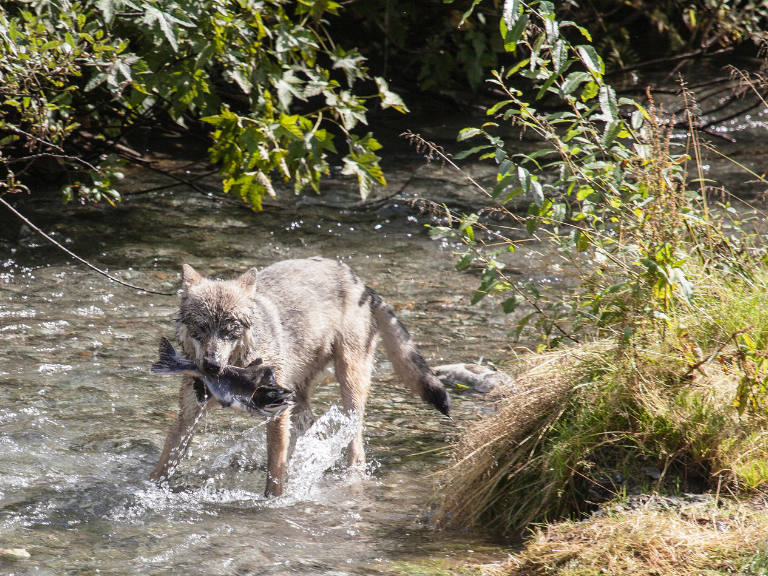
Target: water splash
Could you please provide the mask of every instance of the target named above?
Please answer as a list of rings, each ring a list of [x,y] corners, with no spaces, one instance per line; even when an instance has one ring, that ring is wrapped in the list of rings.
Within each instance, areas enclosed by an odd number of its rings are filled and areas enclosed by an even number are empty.
[[[286,484],[287,495],[292,499],[299,500],[308,498],[312,488],[322,477],[326,471],[330,469],[340,461],[348,444],[354,439],[361,429],[361,417],[355,413],[345,415],[336,405],[332,405],[329,410],[310,427],[305,434],[298,438],[293,454],[288,465],[288,478]]]

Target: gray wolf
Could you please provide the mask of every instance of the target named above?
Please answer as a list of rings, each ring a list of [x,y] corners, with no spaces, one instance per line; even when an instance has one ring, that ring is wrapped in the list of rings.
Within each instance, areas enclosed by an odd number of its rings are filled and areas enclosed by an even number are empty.
[[[257,359],[245,368],[226,366],[217,377],[212,377],[201,372],[194,361],[183,358],[168,339],[163,337],[159,349],[159,360],[151,368],[150,373],[155,375],[188,374],[202,379],[207,392],[214,396],[223,408],[231,407],[253,415],[271,417],[279,414],[292,405],[293,391],[278,387],[275,380],[273,367],[263,365],[261,359]]]
[[[183,265],[181,302],[176,321],[176,335],[185,356],[194,361],[203,374],[216,377],[228,365],[244,367],[257,358],[274,369],[277,385],[295,392],[296,407],[267,422],[267,475],[266,496],[278,496],[283,493],[290,436],[291,413],[295,422],[310,416],[311,387],[317,375],[331,363],[339,382],[343,407],[348,414],[361,419],[368,396],[376,346],[379,334],[396,374],[409,389],[446,416],[450,416],[450,400],[441,383],[431,371],[406,330],[386,303],[360,280],[350,268],[341,262],[319,258],[279,262],[260,271],[254,267],[233,280],[223,281],[205,278],[188,265]],[[182,379],[179,413],[169,432],[159,460],[150,478],[157,482],[167,479],[187,450],[200,416],[207,408],[200,379],[185,374]],[[361,466],[365,461],[361,430],[348,446],[347,458],[349,466]]]

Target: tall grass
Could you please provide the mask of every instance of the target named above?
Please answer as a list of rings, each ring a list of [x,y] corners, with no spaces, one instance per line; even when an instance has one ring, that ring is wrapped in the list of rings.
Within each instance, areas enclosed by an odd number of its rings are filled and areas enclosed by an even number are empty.
[[[742,378],[734,334],[748,327],[754,339],[764,343],[768,334],[768,273],[756,271],[751,280],[724,280],[722,274],[696,280],[699,291],[690,306],[678,306],[666,323],[647,322],[631,341],[593,342],[564,350],[538,354],[519,367],[515,383],[498,393],[499,413],[469,428],[455,450],[453,466],[445,473],[439,521],[445,524],[481,524],[506,531],[518,531],[533,523],[583,515],[599,502],[634,491],[655,490],[668,493],[693,491],[746,492],[768,485],[768,419],[762,405],[750,406],[741,413],[733,404]],[[701,276],[706,273],[699,269],[688,273]]]

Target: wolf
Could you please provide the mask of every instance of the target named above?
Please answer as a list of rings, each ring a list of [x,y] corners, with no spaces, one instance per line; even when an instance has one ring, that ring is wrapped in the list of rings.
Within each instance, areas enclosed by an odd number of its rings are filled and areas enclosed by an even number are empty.
[[[390,307],[357,277],[350,267],[338,261],[316,258],[283,261],[260,270],[254,267],[235,279],[224,281],[205,278],[187,264],[183,265],[181,304],[175,320],[177,338],[184,355],[195,362],[203,374],[216,377],[229,365],[245,367],[259,357],[265,365],[273,366],[277,385],[294,391],[295,406],[267,422],[267,496],[280,496],[284,489],[291,423],[311,418],[310,402],[312,384],[321,371],[332,364],[339,383],[343,408],[352,417],[362,419],[369,392],[375,352],[379,335],[396,374],[409,389],[450,418],[450,400],[440,381],[432,372],[403,325],[398,321]],[[169,431],[159,460],[150,478],[159,484],[170,477],[189,446],[197,422],[208,408],[203,381],[190,375],[182,377],[179,414]],[[361,430],[348,446],[347,459],[350,466],[362,466],[365,461]]]

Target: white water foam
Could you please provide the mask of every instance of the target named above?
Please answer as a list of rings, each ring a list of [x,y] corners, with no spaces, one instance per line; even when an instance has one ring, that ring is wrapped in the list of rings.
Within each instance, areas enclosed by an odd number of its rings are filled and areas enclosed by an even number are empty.
[[[324,473],[340,461],[348,444],[353,440],[360,430],[362,424],[360,416],[354,413],[347,417],[336,405],[332,405],[328,411],[321,417],[298,439],[288,466],[288,478],[286,484],[286,495],[295,501],[308,498],[313,487],[322,477]]]
[[[110,515],[111,519],[123,522],[142,523],[148,514],[160,513],[169,517],[205,514],[216,514],[215,509],[206,510],[205,504],[229,504],[259,507],[282,508],[310,498],[313,487],[323,478],[324,474],[342,460],[347,446],[355,437],[361,426],[360,419],[357,415],[347,416],[337,406],[333,405],[297,441],[288,466],[288,476],[284,497],[267,499],[261,493],[241,488],[230,488],[217,486],[217,482],[226,475],[221,471],[229,468],[234,461],[242,466],[266,457],[265,438],[263,423],[246,430],[234,445],[217,457],[207,472],[211,475],[202,487],[190,491],[174,492],[167,487],[157,487],[148,483],[146,488],[139,488],[131,496],[130,500],[115,508]]]

